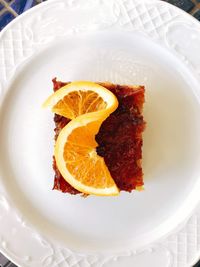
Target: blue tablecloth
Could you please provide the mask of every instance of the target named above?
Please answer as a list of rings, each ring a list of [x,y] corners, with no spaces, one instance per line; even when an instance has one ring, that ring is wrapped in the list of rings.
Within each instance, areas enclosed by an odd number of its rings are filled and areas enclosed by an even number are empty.
[[[1,30],[11,21],[16,17],[27,10],[35,5],[45,1],[46,0],[0,0],[0,30]],[[194,16],[196,18],[200,21],[200,0],[165,0],[168,2],[175,5]],[[0,255],[0,267],[16,267],[15,265],[8,260],[1,254]],[[200,263],[195,266],[196,267],[200,267]]]
[[[39,3],[44,2],[41,0],[0,0],[0,31],[4,27],[11,21],[16,17],[30,8]]]

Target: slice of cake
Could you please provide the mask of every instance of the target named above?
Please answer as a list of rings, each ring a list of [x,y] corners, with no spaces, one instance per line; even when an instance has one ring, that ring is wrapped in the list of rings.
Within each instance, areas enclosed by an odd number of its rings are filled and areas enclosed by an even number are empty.
[[[111,175],[120,191],[124,190],[130,192],[135,189],[141,189],[143,185],[143,175],[141,162],[142,158],[142,134],[145,128],[145,124],[142,113],[144,101],[144,96],[145,90],[144,86],[134,86],[120,85],[109,83],[98,83],[113,93],[117,98],[119,104],[117,109],[103,122],[97,135],[96,134],[96,139],[98,146],[96,149],[98,155],[103,157]],[[59,190],[64,193],[77,194],[82,193],[74,188],[64,179],[59,170],[56,163],[55,158],[53,158],[53,168],[55,172],[54,186],[53,189]],[[61,130],[68,124],[70,120],[62,116],[55,114],[54,118],[55,126],[55,140],[56,140]],[[54,91],[57,91],[68,83],[58,81],[53,78]]]

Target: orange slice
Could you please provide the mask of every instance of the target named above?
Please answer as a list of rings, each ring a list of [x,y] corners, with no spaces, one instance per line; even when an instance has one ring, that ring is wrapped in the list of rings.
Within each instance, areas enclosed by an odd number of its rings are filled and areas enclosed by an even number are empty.
[[[65,117],[71,119],[71,120],[83,114],[96,111],[109,109],[113,102],[114,97],[116,103],[117,101],[116,97],[108,90],[102,86],[91,82],[74,82],[68,84],[60,89],[54,93],[44,102],[43,107],[49,107],[55,113]]]
[[[89,82],[74,82],[63,87],[48,98],[44,105],[51,108],[53,112],[71,119],[71,120],[61,131],[57,139],[55,146],[55,157],[58,168],[65,180],[75,188],[83,193],[104,196],[119,195],[119,190],[111,176],[103,158],[97,155],[96,151],[97,143],[95,140],[95,135],[97,134],[102,123],[118,106],[118,102],[114,94],[102,86]]]

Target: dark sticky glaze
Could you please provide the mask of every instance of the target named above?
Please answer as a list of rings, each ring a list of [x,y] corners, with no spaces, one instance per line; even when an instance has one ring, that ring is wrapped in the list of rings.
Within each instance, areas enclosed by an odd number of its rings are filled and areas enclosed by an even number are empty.
[[[96,140],[99,145],[97,148],[97,154],[103,157],[108,168],[119,189],[130,192],[138,187],[143,185],[143,174],[141,165],[142,153],[142,132],[144,131],[145,125],[142,114],[142,110],[144,101],[144,94],[145,90],[143,86],[136,87],[116,85],[108,83],[99,83],[115,94],[119,102],[119,105],[116,111],[109,116],[102,124],[99,132],[96,137]],[[76,194],[81,193],[67,183],[60,173],[56,165],[55,159],[53,157],[53,167],[55,172],[54,189],[60,190],[64,193]],[[60,131],[69,121],[69,120],[61,116],[55,114],[54,119],[56,127],[55,130],[55,141]],[[57,78],[53,79],[54,91],[56,91],[67,84],[56,80]]]

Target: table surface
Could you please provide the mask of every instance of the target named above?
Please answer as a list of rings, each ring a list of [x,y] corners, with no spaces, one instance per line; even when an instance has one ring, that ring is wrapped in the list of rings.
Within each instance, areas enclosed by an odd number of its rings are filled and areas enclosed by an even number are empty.
[[[43,0],[0,0],[0,30],[1,30],[11,21],[16,17],[27,10],[33,6],[43,2]],[[163,0],[170,3],[180,8],[189,13],[193,16],[198,20],[200,21],[200,0]],[[17,267],[16,265],[11,262],[5,257],[0,253],[0,267]],[[194,266],[195,267],[200,267],[200,261]]]

